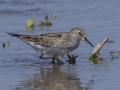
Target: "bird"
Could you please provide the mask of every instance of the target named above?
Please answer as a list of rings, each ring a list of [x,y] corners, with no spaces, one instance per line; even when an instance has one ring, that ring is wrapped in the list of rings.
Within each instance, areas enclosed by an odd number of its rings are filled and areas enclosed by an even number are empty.
[[[89,41],[85,35],[85,33],[83,29],[78,27],[74,28],[71,31],[67,32],[51,32],[42,34],[34,35],[24,35],[18,34],[7,32],[8,34],[21,40],[29,45],[40,54],[39,58],[42,59],[52,59],[52,63],[54,63],[54,60],[57,60],[58,62],[58,64],[63,64],[62,60],[61,62],[61,57],[63,57],[65,55],[78,48],[79,45],[81,40],[85,41],[91,45],[93,47],[92,43]],[[43,57],[44,55],[48,55],[47,57]]]

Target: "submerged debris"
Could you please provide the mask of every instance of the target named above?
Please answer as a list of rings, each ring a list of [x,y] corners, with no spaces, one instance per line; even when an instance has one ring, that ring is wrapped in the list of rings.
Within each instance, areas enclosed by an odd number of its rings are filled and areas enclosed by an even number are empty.
[[[105,43],[107,42],[108,38],[105,38],[103,41],[97,44],[92,53],[91,56],[90,55],[87,59],[91,60],[91,61],[95,63],[93,64],[96,64],[100,62],[98,61],[102,62],[103,60],[103,58],[101,57],[99,57],[99,52]]]
[[[92,53],[92,55],[99,53],[99,52],[108,39],[109,38],[105,38],[103,41],[97,44]]]

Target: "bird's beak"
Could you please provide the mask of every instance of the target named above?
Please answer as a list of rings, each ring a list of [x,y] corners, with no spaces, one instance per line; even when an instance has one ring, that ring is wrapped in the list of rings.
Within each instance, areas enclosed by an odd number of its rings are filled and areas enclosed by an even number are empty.
[[[92,43],[85,37],[84,40],[85,41],[88,43],[93,47]]]

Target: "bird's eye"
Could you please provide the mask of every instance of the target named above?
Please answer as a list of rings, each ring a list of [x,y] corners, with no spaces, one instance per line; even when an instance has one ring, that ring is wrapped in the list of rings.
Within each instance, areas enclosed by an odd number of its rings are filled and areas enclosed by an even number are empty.
[[[81,34],[81,32],[78,33]]]

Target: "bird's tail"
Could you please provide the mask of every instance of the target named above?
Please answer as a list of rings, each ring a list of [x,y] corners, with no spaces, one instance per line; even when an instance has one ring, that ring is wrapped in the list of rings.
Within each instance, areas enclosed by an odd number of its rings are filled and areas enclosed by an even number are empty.
[[[17,34],[6,32],[7,33],[12,36],[20,39],[29,41],[31,37],[30,35],[23,35]]]
[[[24,35],[17,34],[6,32],[7,33],[12,36],[14,37],[21,38],[19,37]]]

